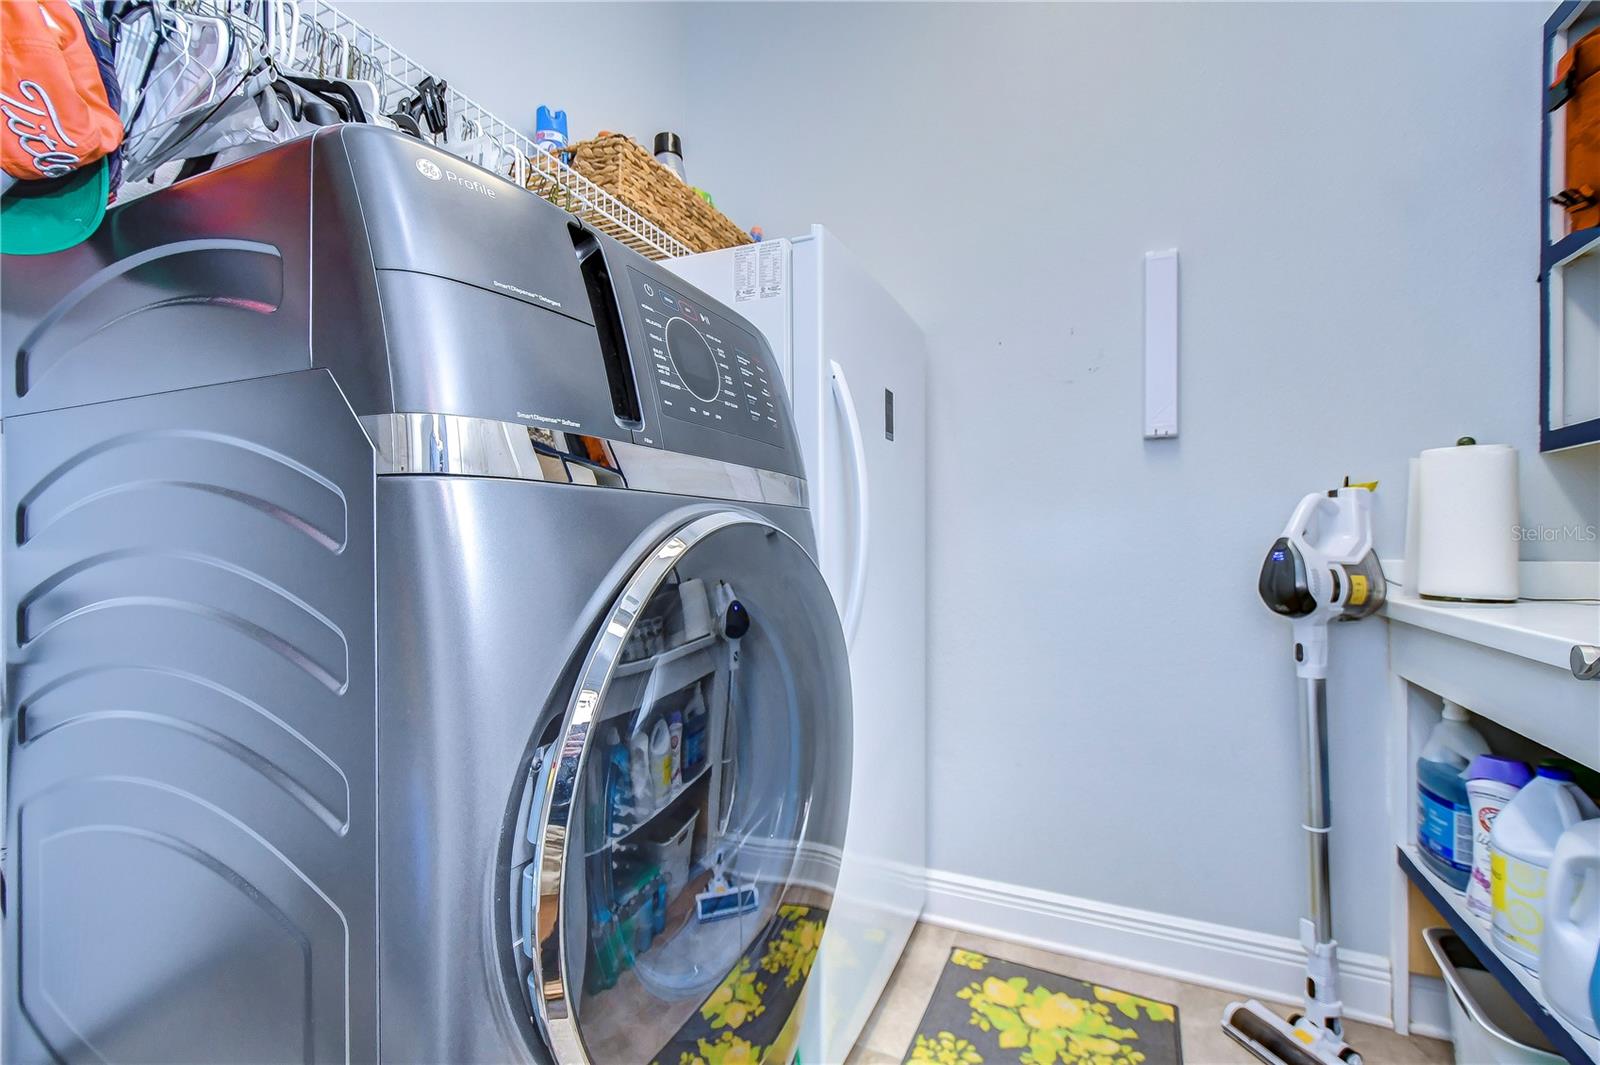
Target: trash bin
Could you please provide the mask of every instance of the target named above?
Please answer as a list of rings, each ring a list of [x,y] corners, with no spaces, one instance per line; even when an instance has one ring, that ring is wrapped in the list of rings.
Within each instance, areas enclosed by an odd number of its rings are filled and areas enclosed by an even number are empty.
[[[1454,932],[1443,927],[1427,929],[1423,934],[1449,988],[1450,1029],[1457,1065],[1565,1065],[1544,1035],[1493,974],[1488,971]]]

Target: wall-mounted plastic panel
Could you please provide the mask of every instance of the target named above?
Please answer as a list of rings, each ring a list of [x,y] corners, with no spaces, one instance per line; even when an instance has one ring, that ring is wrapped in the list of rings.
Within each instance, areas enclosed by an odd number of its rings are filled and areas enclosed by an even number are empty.
[[[4,932],[4,1061],[370,1061],[377,1056],[374,479],[372,450],[329,373],[309,371],[5,420],[4,597],[10,766]]]

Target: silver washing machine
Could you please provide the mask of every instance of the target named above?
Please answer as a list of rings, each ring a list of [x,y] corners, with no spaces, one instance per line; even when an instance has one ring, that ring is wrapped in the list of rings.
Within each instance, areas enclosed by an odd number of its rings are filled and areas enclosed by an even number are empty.
[[[800,457],[769,349],[748,322],[614,241],[496,176],[399,134],[353,125],[328,130],[114,208],[91,242],[52,256],[3,258],[3,585],[6,650],[3,1059],[8,1062],[655,1062],[790,1059],[838,865],[850,779],[849,675],[835,607],[815,566]]]

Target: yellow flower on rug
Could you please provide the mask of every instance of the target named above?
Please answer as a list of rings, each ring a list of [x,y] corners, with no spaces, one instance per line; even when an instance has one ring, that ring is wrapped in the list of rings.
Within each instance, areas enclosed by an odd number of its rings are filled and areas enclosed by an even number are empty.
[[[802,906],[784,906],[779,909],[780,915],[789,919],[787,926],[769,943],[767,951],[759,963],[762,969],[771,974],[784,973],[784,985],[790,988],[808,975],[814,963],[823,933],[823,921],[802,919],[810,910]]]
[[[724,1031],[714,1043],[703,1039],[697,1040],[698,1054],[683,1052],[680,1056],[680,1065],[759,1065],[763,1049],[735,1036],[731,1031]]]
[[[1141,1008],[1149,1020],[1159,1022],[1174,1022],[1176,1018],[1174,1007],[1170,1004],[1137,996],[1123,991],[1094,986],[1093,991],[1096,997],[1102,1001],[1114,1005],[1124,1015],[1130,1019],[1138,1020]]]
[[[980,953],[958,948],[953,950],[950,959],[952,964],[975,970],[981,970],[988,964],[988,958]]]
[[[956,994],[971,1007],[970,1023],[984,1032],[995,1032],[1001,1049],[1021,1050],[1021,1065],[1054,1065],[1058,1062],[1091,1065],[1138,1065],[1146,1058],[1142,1052],[1126,1044],[1139,1038],[1136,1030],[1112,1024],[1108,1007],[1038,985],[1030,987],[1028,978],[1019,976],[1004,981],[992,976],[980,983],[972,983]]]
[[[907,1062],[925,1062],[940,1065],[981,1065],[983,1058],[969,1041],[962,1039],[947,1031],[942,1031],[934,1038],[917,1035]]]
[[[700,1013],[712,1027],[734,1029],[765,1012],[761,998],[767,989],[765,983],[757,981],[757,973],[752,969],[748,958],[741,958],[739,962],[701,1007]],[[741,1059],[728,1058],[729,1062]]]

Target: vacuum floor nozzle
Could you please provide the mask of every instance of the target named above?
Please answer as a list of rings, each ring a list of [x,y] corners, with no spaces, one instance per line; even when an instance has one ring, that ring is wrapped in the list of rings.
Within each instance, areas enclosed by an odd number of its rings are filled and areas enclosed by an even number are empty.
[[[1254,1000],[1230,1004],[1225,1010],[1222,1022],[1223,1031],[1266,1065],[1361,1065],[1361,1056],[1337,1038],[1318,1039],[1311,1033],[1292,1025]]]

